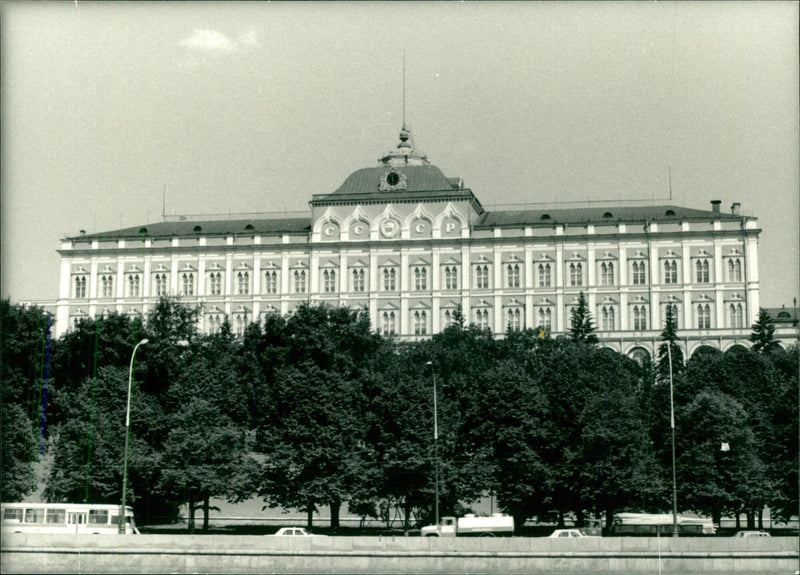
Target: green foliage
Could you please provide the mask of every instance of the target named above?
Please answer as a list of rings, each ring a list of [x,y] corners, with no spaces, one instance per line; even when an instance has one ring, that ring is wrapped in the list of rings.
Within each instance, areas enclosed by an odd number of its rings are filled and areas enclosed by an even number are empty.
[[[13,403],[4,403],[0,412],[1,431],[0,444],[0,452],[2,456],[2,482],[0,482],[0,496],[4,502],[20,501],[27,494],[33,491],[36,487],[36,478],[33,465],[36,459],[36,435],[33,430],[31,423],[21,406]]]
[[[595,344],[599,341],[597,337],[594,333],[595,329],[593,322],[592,315],[585,297],[584,293],[580,291],[578,305],[570,311],[570,323],[569,336],[572,341],[582,343]]]
[[[671,375],[674,378],[683,368],[683,353],[677,342],[679,338],[677,332],[678,319],[674,314],[674,307],[667,304],[666,309],[665,324],[661,334],[661,339],[663,343],[659,346],[658,353],[657,372],[660,379],[668,382]]]
[[[752,331],[749,339],[753,343],[752,350],[757,353],[768,353],[779,349],[779,344],[774,339],[775,326],[773,320],[763,308],[760,308],[757,320],[752,326]]]

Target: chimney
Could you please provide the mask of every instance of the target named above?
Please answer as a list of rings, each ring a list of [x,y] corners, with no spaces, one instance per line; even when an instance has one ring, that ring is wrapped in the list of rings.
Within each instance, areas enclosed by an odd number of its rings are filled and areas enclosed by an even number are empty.
[[[712,207],[712,211],[715,213],[720,213],[720,210],[721,200],[712,200],[711,203]]]
[[[734,202],[731,206],[731,214],[734,215],[738,215],[739,209],[742,205],[738,202]]]

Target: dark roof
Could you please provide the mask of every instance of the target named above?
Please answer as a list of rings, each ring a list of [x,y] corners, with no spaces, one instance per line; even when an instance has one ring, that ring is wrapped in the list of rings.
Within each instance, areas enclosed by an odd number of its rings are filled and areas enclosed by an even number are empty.
[[[439,168],[433,165],[409,165],[393,167],[389,166],[379,166],[360,169],[352,173],[332,195],[349,194],[378,193],[381,180],[386,172],[394,171],[407,177],[405,191],[409,192],[458,189],[457,184],[443,174]]]
[[[493,211],[485,212],[475,227],[488,227],[518,225],[545,225],[558,223],[577,224],[601,224],[605,223],[614,224],[621,222],[676,222],[695,219],[739,221],[742,216],[716,212],[709,210],[700,210],[668,205],[659,205],[655,206],[627,207],[606,207]]]
[[[255,234],[308,233],[311,227],[311,220],[310,216],[306,218],[288,218],[221,220],[189,221],[162,222],[92,234],[83,234],[66,238],[75,240],[92,239],[127,239],[145,237],[183,237],[201,234],[205,236],[213,235],[246,234],[250,235]]]
[[[798,319],[798,310],[795,308],[789,308],[785,307],[779,308],[763,308],[771,318],[775,324],[788,324],[797,325]]]

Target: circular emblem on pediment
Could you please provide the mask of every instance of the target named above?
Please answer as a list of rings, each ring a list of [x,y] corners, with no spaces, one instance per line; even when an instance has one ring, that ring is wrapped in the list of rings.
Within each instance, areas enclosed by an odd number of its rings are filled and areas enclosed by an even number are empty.
[[[387,238],[392,238],[396,236],[400,230],[400,223],[392,219],[388,219],[383,221],[380,225],[380,229],[383,236]]]
[[[380,191],[386,191],[403,190],[407,189],[407,179],[405,174],[396,170],[392,169],[387,171],[382,175],[379,187]]]

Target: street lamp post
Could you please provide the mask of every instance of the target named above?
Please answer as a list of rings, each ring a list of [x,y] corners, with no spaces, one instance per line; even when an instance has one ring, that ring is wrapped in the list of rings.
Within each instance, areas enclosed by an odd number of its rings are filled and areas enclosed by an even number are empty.
[[[673,537],[678,537],[677,522],[677,492],[676,469],[675,425],[674,403],[673,382],[672,360],[671,351],[671,341],[667,341],[669,369],[670,391],[670,405],[671,411],[670,415],[672,447],[672,480],[673,484],[672,489],[673,519]]]
[[[429,361],[427,364],[431,366],[432,373],[433,389],[434,413],[434,449],[435,471],[435,524],[439,526],[439,470],[438,447],[438,425],[437,392],[435,374],[433,367],[433,363]]]
[[[126,534],[126,512],[127,470],[128,451],[130,420],[130,413],[131,391],[134,360],[136,352],[139,347],[148,343],[148,339],[144,338],[134,347],[131,358],[129,373],[129,378],[127,396],[127,404],[126,409],[124,458],[123,475],[122,492],[119,519],[119,534]]]

